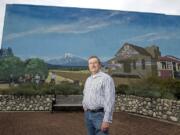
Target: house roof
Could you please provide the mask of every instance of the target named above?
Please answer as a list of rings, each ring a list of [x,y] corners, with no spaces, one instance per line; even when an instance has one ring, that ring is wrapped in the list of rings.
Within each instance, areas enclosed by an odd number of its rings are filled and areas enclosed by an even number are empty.
[[[149,56],[151,56],[151,54],[146,51],[147,50],[142,47],[140,47],[136,45],[128,43],[124,43],[123,47],[120,48],[116,54],[116,55],[121,52],[122,48],[127,45],[129,45],[130,46],[142,55]]]
[[[180,64],[180,59],[173,56],[167,55],[166,56],[162,56],[158,58],[158,61],[162,61],[175,62]]]

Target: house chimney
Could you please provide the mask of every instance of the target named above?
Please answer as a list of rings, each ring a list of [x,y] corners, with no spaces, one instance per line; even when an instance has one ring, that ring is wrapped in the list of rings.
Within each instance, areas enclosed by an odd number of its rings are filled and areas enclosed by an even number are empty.
[[[161,56],[161,53],[158,46],[154,45],[150,46],[145,48],[148,53],[151,54],[152,58],[158,59],[159,56]]]

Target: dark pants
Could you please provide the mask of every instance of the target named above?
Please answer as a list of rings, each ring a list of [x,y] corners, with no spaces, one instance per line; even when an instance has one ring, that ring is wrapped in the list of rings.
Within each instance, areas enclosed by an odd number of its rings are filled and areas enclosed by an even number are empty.
[[[109,135],[109,131],[108,130],[103,132],[102,130],[101,132],[101,125],[103,121],[104,113],[105,112],[94,112],[86,111],[84,112],[85,118],[85,122],[87,129],[87,134],[90,135]]]

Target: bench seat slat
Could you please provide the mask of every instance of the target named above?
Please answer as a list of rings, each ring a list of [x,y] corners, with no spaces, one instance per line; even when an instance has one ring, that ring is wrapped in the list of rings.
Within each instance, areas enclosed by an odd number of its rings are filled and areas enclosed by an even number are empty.
[[[82,103],[83,97],[83,95],[70,95],[66,96],[62,95],[56,95],[55,100],[53,101],[56,101],[52,103],[52,112],[54,111],[56,107],[83,107]]]

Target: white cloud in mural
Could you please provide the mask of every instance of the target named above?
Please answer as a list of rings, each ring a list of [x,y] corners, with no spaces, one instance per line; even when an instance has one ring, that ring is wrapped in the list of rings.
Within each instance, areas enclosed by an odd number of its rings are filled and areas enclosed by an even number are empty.
[[[134,0],[120,0],[122,1],[116,0],[107,1],[101,0],[75,0],[77,1],[71,0],[60,0],[62,1],[57,0],[51,1],[53,0],[1,0],[0,3],[0,29],[0,47],[1,49],[1,45],[3,30],[5,12],[5,8],[6,4],[27,4],[40,5],[59,6],[79,7],[92,8],[107,9],[111,9],[127,11],[134,11],[145,12],[162,13],[176,15],[180,15],[180,7],[179,9],[180,1],[178,0],[172,0],[174,1],[168,0],[139,0],[138,2]],[[44,29],[42,28],[38,30],[34,30],[20,33],[15,33],[11,35],[10,35],[9,39],[25,35],[35,33],[39,31],[44,31]],[[49,28],[49,31],[61,29],[58,25],[57,29],[55,25],[54,29],[53,27]],[[88,27],[91,28],[99,27],[99,25],[93,25],[91,26]],[[83,31],[86,32],[86,31],[87,30]]]
[[[153,42],[159,40],[163,40],[176,39],[180,39],[179,34],[180,36],[180,33],[174,32],[171,33],[166,31],[167,32],[153,32],[140,35],[136,36],[133,37],[129,39],[125,39],[124,41],[137,42],[145,41],[149,42]]]

